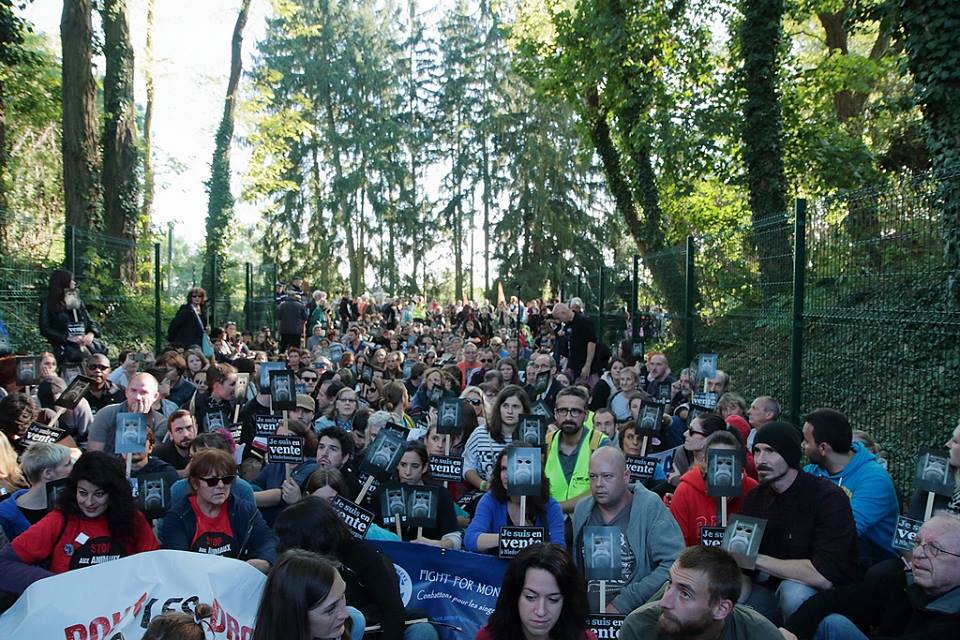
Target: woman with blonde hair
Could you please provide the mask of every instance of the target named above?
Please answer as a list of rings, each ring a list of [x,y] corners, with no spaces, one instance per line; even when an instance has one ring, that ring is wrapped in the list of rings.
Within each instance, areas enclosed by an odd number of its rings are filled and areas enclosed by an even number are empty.
[[[0,431],[0,500],[4,499],[17,490],[24,489],[29,486],[18,463],[16,452],[5,434]]]

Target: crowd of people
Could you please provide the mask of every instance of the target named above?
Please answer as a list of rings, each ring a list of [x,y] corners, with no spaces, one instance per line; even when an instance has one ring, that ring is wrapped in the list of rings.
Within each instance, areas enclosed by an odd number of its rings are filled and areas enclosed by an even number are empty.
[[[477,638],[596,640],[587,619],[602,614],[625,616],[620,638],[946,638],[960,632],[960,489],[924,510],[925,495],[914,496],[904,514],[923,522],[910,552],[893,546],[901,504],[874,440],[836,409],[820,408],[802,417],[799,428],[781,419],[779,402],[769,395],[747,399],[737,392],[735,372],[715,371],[706,379],[692,366],[674,372],[662,351],[638,352],[629,339],[607,348],[579,300],[440,305],[415,299],[354,300],[347,292],[334,302],[322,291],[307,295],[299,278],[277,292],[277,325],[250,332],[207,325],[205,291],[193,288],[169,325],[167,350],[155,355],[127,344],[111,362],[104,330],[89,318],[71,273],[57,270],[40,309],[40,328],[51,349],[39,355],[38,385],[23,387],[4,377],[0,403],[0,587],[9,604],[33,582],[58,573],[161,548],[220,555],[248,563],[268,575],[253,638],[361,638],[373,624],[384,638],[432,639],[438,631],[415,610],[404,610],[391,561],[366,540],[392,540],[496,556],[503,526],[541,527],[545,542],[527,547],[508,563],[495,610]],[[750,568],[702,536],[737,514],[766,522]],[[511,490],[507,461],[529,443],[525,419],[543,415],[539,484],[521,497]],[[391,487],[432,488],[438,497],[432,527],[398,524],[389,503]],[[615,575],[603,580],[585,578],[592,553],[586,535],[597,526],[618,532]],[[372,483],[364,466],[383,430],[401,433],[406,442],[387,482]],[[709,461],[714,450],[736,458],[741,492],[721,500],[708,493]],[[209,609],[198,608],[195,616],[159,615],[144,638],[192,638]],[[117,455],[117,415],[144,414],[148,438],[141,452]],[[270,462],[265,439],[273,434],[298,436],[304,447],[299,463]],[[356,502],[375,514],[375,521],[359,540],[341,518],[336,497]],[[270,371],[292,370],[296,383],[294,409],[274,410]],[[133,496],[139,479],[160,477],[171,489],[160,513]],[[78,374],[91,381],[75,408],[57,408],[57,398]],[[431,459],[461,458],[463,474],[453,481],[432,478]],[[32,442],[27,431],[37,422],[62,429],[58,443]],[[959,427],[945,436],[951,466],[960,468]],[[638,478],[633,463],[659,453],[655,470]],[[457,407],[452,427],[439,413]]]

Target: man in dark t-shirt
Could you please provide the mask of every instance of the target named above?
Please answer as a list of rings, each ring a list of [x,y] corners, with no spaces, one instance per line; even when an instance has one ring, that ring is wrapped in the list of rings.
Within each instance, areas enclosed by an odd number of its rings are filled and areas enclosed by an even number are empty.
[[[840,488],[828,481],[800,471],[801,437],[799,430],[785,422],[768,423],[755,437],[753,452],[760,484],[745,496],[740,514],[767,520],[760,543],[751,593],[746,603],[762,613],[777,625],[781,624],[807,599],[818,591],[853,582],[858,578],[856,529],[849,500]]]
[[[186,477],[187,473],[186,469],[190,459],[190,446],[197,434],[197,426],[191,413],[185,410],[178,410],[171,415],[168,421],[168,428],[170,435],[170,440],[156,447],[153,452],[154,457],[158,458],[176,469],[179,477]]]

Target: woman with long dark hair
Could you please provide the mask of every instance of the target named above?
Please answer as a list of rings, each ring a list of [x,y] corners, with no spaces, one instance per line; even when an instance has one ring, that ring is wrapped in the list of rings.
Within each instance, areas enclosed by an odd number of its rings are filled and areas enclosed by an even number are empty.
[[[170,323],[167,334],[168,342],[173,346],[184,348],[203,345],[203,338],[207,329],[207,319],[205,310],[207,301],[207,295],[204,289],[195,286],[188,291],[186,302],[180,306],[176,314]]]
[[[475,514],[466,530],[464,537],[464,548],[474,552],[496,551],[499,546],[499,532],[502,525],[518,526],[521,520],[520,501],[519,496],[509,496],[508,491],[508,478],[506,460],[510,450],[525,445],[514,443],[506,447],[497,454],[489,491],[481,497],[477,505]],[[539,496],[528,496],[526,500],[526,512],[522,520],[528,526],[537,526],[546,528],[549,541],[564,546],[564,517],[561,506],[549,495],[549,481],[544,477],[541,483]]]
[[[271,571],[264,588],[259,606],[252,640],[301,640],[334,639],[348,640],[352,637],[350,613],[345,600],[346,585],[333,563],[317,554],[300,549],[294,549],[285,553]]]
[[[121,459],[108,453],[87,451],[77,460],[58,499],[56,507],[35,525],[31,526],[0,552],[0,590],[20,593],[35,581],[50,575],[105,562],[158,548],[157,540],[132,495]],[[47,563],[47,568],[37,566]]]
[[[509,562],[495,610],[484,627],[477,633],[476,640],[596,640],[596,636],[585,626],[589,610],[585,585],[571,558],[563,548],[554,544],[529,546]]]
[[[494,460],[503,448],[509,443],[513,441],[519,421],[520,415],[530,411],[530,403],[526,392],[521,387],[514,385],[507,385],[499,393],[485,425],[480,426],[471,433],[464,447],[464,479],[472,486],[482,491],[486,490],[489,483]]]
[[[396,574],[391,561],[364,541],[353,537],[333,507],[325,499],[310,496],[285,509],[277,518],[274,527],[278,540],[278,550],[283,552],[289,549],[302,549],[334,558],[341,563],[343,579],[346,583],[346,600],[359,609],[368,624],[382,624],[382,640],[437,638],[432,625],[421,623],[404,628],[406,614],[400,595]],[[278,634],[262,638],[285,638],[301,637]],[[254,640],[262,637],[254,635]]]
[[[74,366],[79,367],[84,357],[92,352],[105,353],[100,343],[93,341],[100,337],[100,327],[91,320],[84,304],[77,293],[73,275],[70,271],[58,269],[51,274],[47,296],[41,303],[39,319],[39,331],[50,343],[59,366]]]

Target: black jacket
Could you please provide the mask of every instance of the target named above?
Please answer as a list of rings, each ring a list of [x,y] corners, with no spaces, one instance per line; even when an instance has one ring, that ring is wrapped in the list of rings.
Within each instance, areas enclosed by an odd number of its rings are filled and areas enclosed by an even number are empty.
[[[168,342],[172,345],[177,346],[188,347],[201,344],[207,321],[205,310],[201,310],[198,322],[197,315],[190,304],[183,304],[169,324],[167,335]]]
[[[68,341],[70,325],[75,323],[84,325],[84,333],[93,333],[96,337],[100,337],[100,327],[91,320],[85,306],[82,302],[76,312],[76,321],[74,317],[74,311],[65,309],[58,311],[50,309],[46,300],[41,303],[39,318],[39,328],[41,335],[48,340],[58,363],[78,363],[83,360],[84,355],[79,346],[72,342]]]

